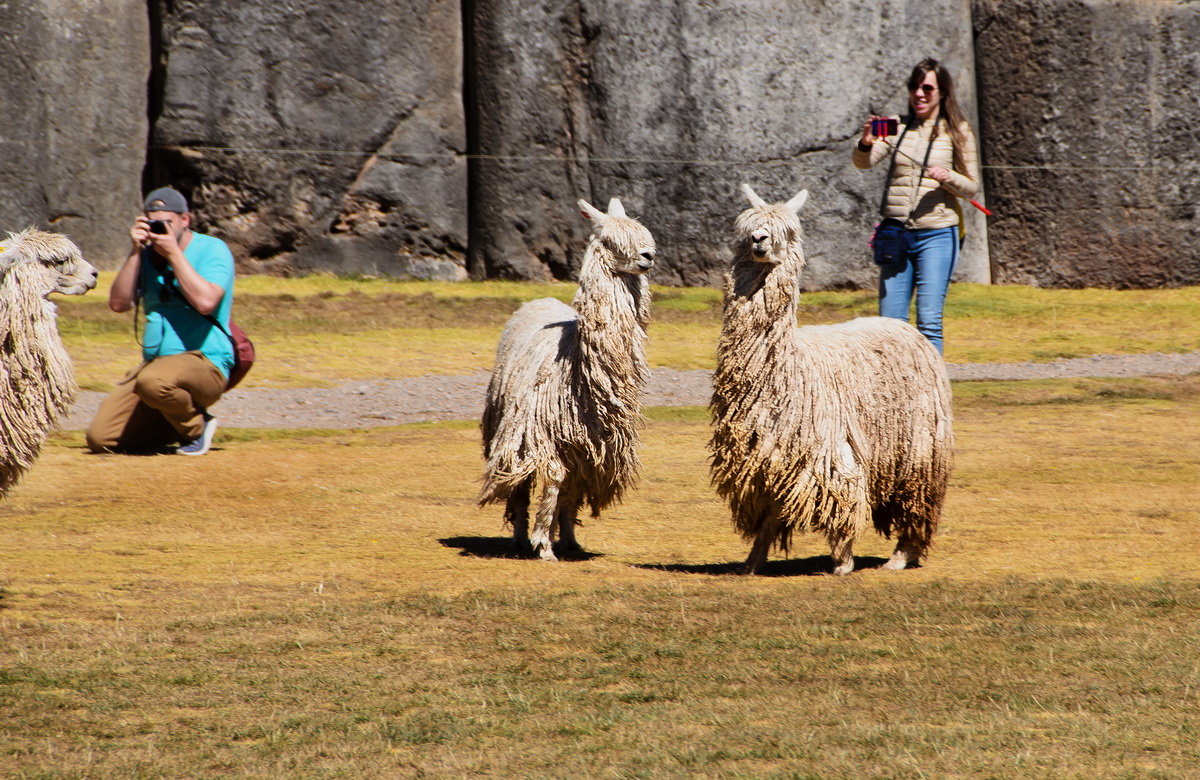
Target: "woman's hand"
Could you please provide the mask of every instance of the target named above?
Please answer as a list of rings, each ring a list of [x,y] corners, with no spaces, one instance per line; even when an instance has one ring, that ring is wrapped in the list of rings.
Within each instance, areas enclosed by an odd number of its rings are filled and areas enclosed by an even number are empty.
[[[860,146],[865,147],[871,146],[878,138],[872,133],[872,120],[876,117],[873,117],[865,122],[862,129],[862,134],[859,143]]]
[[[927,175],[941,184],[947,184],[950,180],[950,172],[946,169],[939,166],[931,166],[926,171]]]

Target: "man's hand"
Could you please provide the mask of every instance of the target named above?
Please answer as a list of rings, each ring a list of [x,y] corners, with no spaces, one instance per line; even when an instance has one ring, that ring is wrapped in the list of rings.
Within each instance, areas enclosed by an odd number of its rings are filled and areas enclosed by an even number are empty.
[[[138,217],[130,230],[130,236],[134,244],[134,249],[139,250],[144,247],[150,247],[173,267],[184,255],[176,235],[171,232],[163,234],[155,233],[150,230],[152,220],[143,215]],[[168,231],[171,226],[168,222]]]
[[[149,245],[153,248],[155,252],[165,259],[173,266],[177,260],[183,257],[183,252],[178,243],[176,236],[170,233],[164,234],[160,234],[148,232]]]
[[[149,219],[144,216],[139,216],[130,229],[130,236],[135,249],[139,249],[147,245],[151,234],[149,228]]]

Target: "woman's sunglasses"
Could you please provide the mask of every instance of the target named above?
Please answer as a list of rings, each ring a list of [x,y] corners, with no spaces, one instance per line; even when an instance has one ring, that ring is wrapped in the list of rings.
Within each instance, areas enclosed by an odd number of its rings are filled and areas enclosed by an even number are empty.
[[[915,92],[922,92],[927,95],[931,94],[939,89],[931,84],[920,84],[910,88],[910,91]]]

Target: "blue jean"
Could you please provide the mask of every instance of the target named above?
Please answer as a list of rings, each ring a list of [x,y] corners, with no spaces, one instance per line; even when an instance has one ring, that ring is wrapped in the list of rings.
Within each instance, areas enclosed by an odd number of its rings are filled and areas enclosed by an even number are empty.
[[[943,310],[950,280],[958,258],[959,242],[957,226],[945,228],[912,230],[915,245],[902,262],[880,267],[879,302],[879,315],[907,321],[915,289],[917,329],[942,353],[943,347]]]

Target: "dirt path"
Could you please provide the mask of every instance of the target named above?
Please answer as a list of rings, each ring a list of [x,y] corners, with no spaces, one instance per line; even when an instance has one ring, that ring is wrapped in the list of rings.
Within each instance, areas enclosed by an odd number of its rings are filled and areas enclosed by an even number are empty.
[[[214,409],[223,427],[300,428],[363,428],[414,422],[480,418],[488,376],[480,373],[466,376],[434,376],[410,379],[357,381],[330,388],[277,389],[232,390]],[[949,364],[950,375],[953,380],[1160,376],[1200,373],[1200,351],[1190,353],[1102,356],[1043,363],[983,364]],[[709,371],[682,371],[656,368],[653,373],[645,404],[649,406],[707,405],[711,393]],[[83,429],[94,414],[103,394],[84,391],[62,428],[70,430]]]

